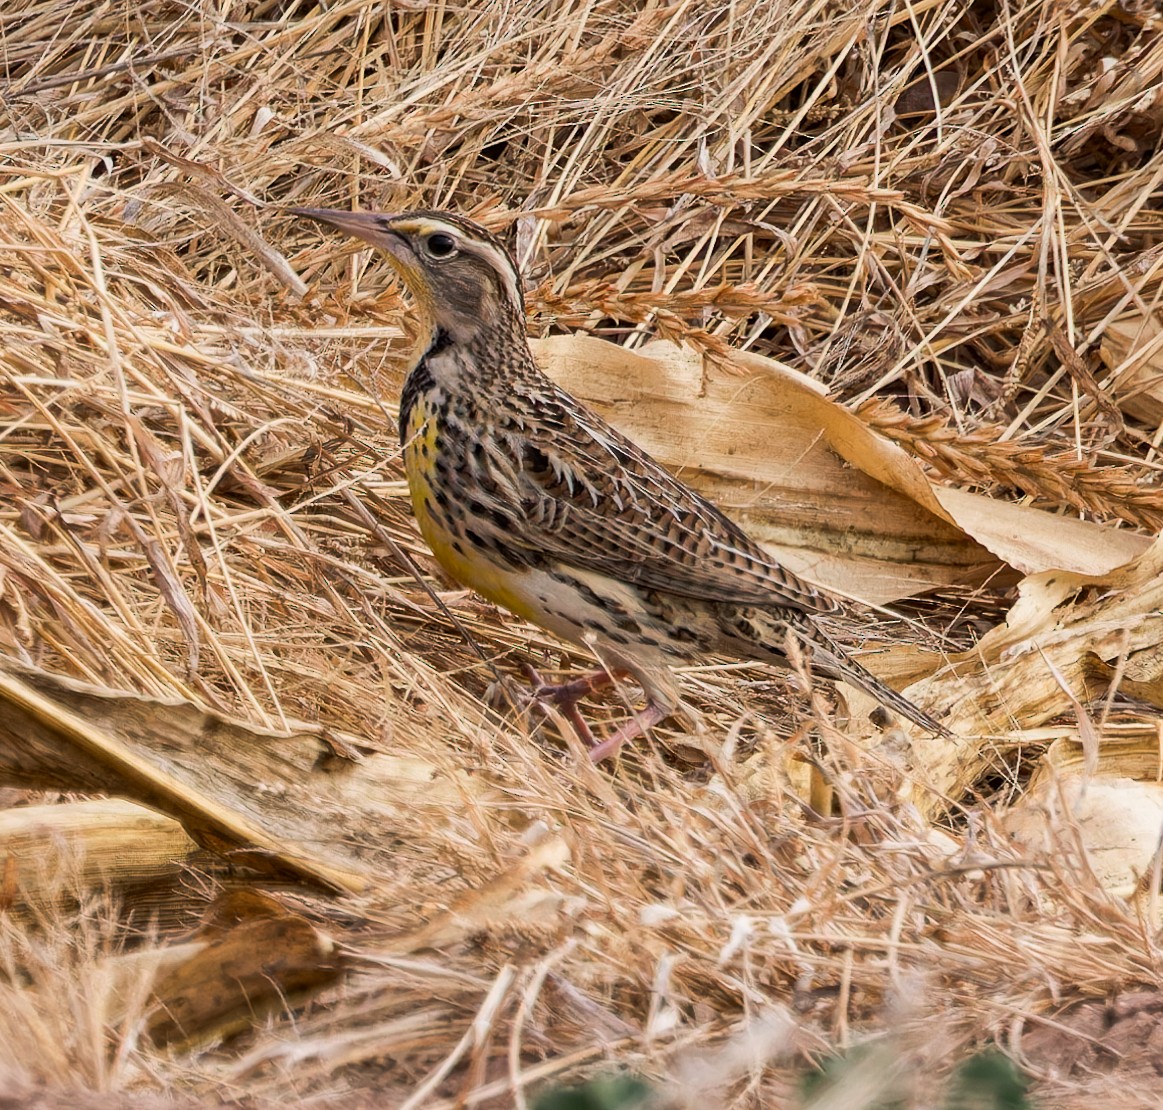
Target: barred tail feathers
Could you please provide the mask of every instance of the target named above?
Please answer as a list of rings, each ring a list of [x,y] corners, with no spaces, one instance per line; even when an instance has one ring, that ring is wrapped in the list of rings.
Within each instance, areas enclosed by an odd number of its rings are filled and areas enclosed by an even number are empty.
[[[878,701],[886,708],[898,714],[920,728],[946,738],[953,738],[954,734],[903,695],[889,686],[852,658],[826,633],[814,626],[811,635],[800,634],[801,642],[812,651],[813,669],[834,679],[840,679],[860,689]]]

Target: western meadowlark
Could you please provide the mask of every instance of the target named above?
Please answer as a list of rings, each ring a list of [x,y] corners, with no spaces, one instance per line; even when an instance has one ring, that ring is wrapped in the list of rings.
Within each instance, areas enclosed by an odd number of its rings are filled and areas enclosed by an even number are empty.
[[[580,680],[536,691],[564,708],[597,761],[673,713],[681,705],[671,664],[715,652],[786,665],[789,634],[809,650],[814,671],[850,682],[922,728],[947,735],[947,730],[856,662],[820,627],[817,618],[840,611],[840,604],[777,563],[736,524],[584,405],[553,383],[537,366],[526,339],[524,301],[517,266],[501,241],[473,222],[443,211],[411,211],[395,214],[299,208],[292,213],[332,226],[382,249],[416,302],[420,341],[401,396],[399,429],[412,503],[423,536],[442,565],[456,580],[566,640],[590,647],[603,669]],[[645,690],[646,708],[604,742],[595,744],[577,706],[577,700],[617,675],[630,674]]]

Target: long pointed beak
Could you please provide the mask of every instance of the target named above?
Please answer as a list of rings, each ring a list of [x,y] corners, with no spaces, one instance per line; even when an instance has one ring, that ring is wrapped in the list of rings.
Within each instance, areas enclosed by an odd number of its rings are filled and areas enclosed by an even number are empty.
[[[291,214],[325,224],[352,236],[357,237],[380,248],[390,249],[394,237],[388,225],[392,215],[363,211],[354,212],[345,210],[318,208],[291,208],[286,210]]]
[[[406,236],[396,231],[390,225],[394,215],[363,211],[355,212],[343,210],[315,208],[291,208],[285,210],[290,214],[318,222],[360,239],[385,252],[387,259],[410,291],[419,308],[426,316],[430,316],[434,301],[429,278],[417,261]]]

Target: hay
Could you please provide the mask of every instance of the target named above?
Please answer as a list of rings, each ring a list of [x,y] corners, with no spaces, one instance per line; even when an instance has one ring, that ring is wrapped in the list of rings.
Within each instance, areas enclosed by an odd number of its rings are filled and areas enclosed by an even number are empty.
[[[709,660],[683,679],[723,753],[694,756],[666,729],[617,767],[592,770],[561,749],[555,732],[489,697],[520,660],[570,670],[586,659],[441,580],[412,525],[392,432],[409,317],[384,263],[280,214],[283,206],[451,206],[513,236],[526,275],[533,331],[583,330],[635,349],[656,336],[680,341],[721,364],[740,348],[794,363],[951,484],[1119,528],[1157,529],[1162,518],[1154,325],[1163,283],[1163,34],[1154,4],[894,4],[537,2],[526,4],[144,5],[26,1],[4,10],[0,159],[0,639],[7,657],[105,689],[186,701],[268,731],[316,721],[346,744],[419,761],[447,785],[467,775],[488,787],[391,811],[374,843],[376,883],[344,900],[287,886],[281,896],[349,961],[345,980],[276,1008],[241,1034],[236,1014],[174,1052],[150,1042],[152,970],[114,976],[127,945],[164,954],[179,926],[130,936],[131,906],[78,890],[4,921],[0,942],[0,1084],[78,1099],[88,1093],[430,1107],[528,1105],[539,1087],[615,1067],[642,1071],[673,1105],[770,1106],[789,1098],[806,1066],[857,1043],[882,1051],[853,1106],[896,1091],[913,1104],[933,1104],[957,1060],[994,1038],[1062,1105],[1112,1096],[1153,1106],[1147,1039],[1110,1041],[1078,1005],[1158,980],[1156,880],[1129,902],[1102,887],[1067,819],[1053,852],[1028,857],[1011,847],[995,811],[1020,796],[1034,758],[1067,727],[1004,736],[936,829],[905,789],[924,770],[924,751],[868,749],[830,727],[828,705],[787,694],[763,669]],[[922,609],[932,639],[967,648],[1010,600],[1003,582]],[[185,886],[189,920],[221,889],[258,880],[221,866]],[[1105,662],[1131,694],[1157,700],[1155,674]],[[805,802],[825,779],[836,805],[814,813]],[[1158,700],[1120,713],[1154,729]],[[592,709],[599,726],[625,712],[616,699]],[[1082,1041],[1095,1053],[1081,1071],[1066,1048]],[[1154,1005],[1131,992],[1119,1018]]]

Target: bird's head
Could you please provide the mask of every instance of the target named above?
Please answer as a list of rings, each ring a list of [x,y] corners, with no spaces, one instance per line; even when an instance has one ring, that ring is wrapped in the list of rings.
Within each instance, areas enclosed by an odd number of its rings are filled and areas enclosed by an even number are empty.
[[[359,238],[385,252],[435,333],[439,328],[457,343],[468,344],[484,332],[515,326],[524,333],[524,304],[517,266],[501,241],[476,223],[448,212],[415,210],[396,214],[305,208],[295,208],[291,213],[320,222]]]

